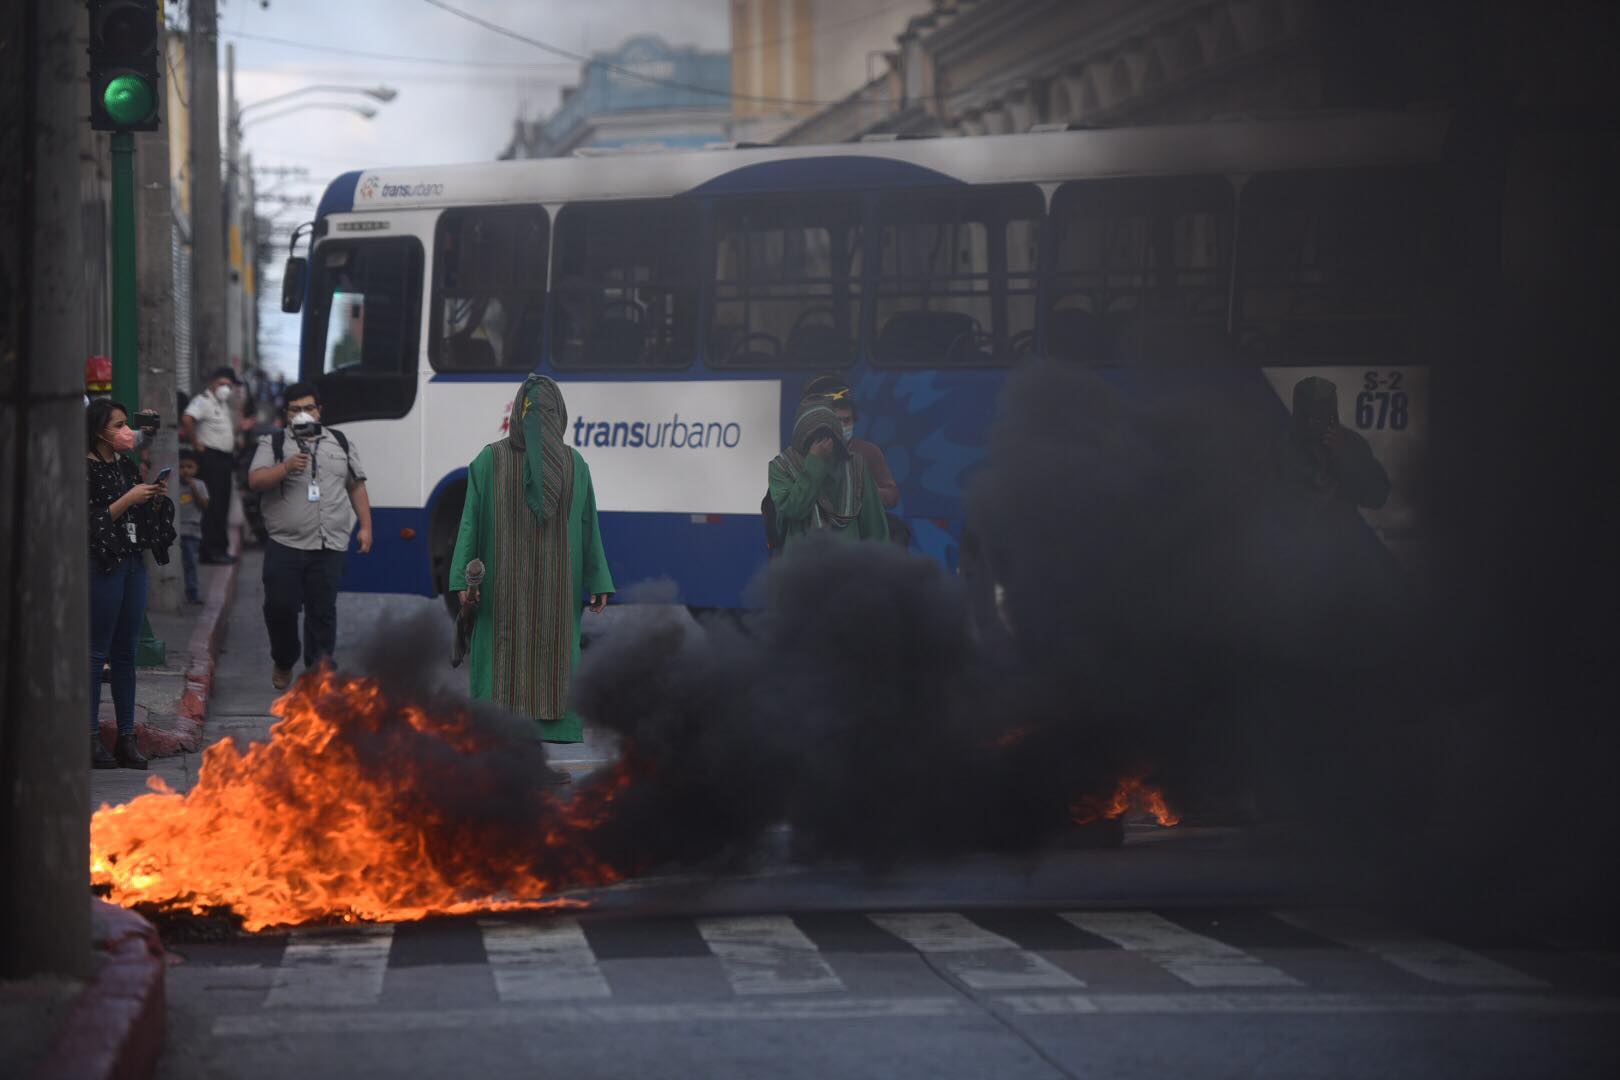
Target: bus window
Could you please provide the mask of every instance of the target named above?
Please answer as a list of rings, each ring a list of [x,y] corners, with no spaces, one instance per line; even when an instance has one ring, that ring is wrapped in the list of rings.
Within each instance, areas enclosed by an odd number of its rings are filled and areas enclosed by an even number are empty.
[[[331,421],[401,417],[408,412],[416,394],[423,251],[420,243],[412,237],[381,240],[324,241],[316,248],[304,327],[301,377],[320,381],[324,413]]]
[[[429,358],[435,370],[476,372],[531,371],[540,364],[548,251],[548,218],[540,207],[502,207],[448,210],[440,218],[435,235],[433,300]]]
[[[1432,276],[1422,270],[1429,251],[1429,228],[1435,220],[1426,176],[1409,171],[1372,169],[1257,176],[1243,190],[1237,327],[1245,353],[1257,362],[1274,365],[1398,360],[1408,358],[1413,348],[1416,316],[1430,309],[1421,292]]]
[[[1145,364],[1175,366],[1199,365],[1226,360],[1231,352],[1226,330],[1231,268],[1233,199],[1230,184],[1223,178],[1195,177],[1071,182],[1060,187],[1053,198],[1054,280],[1046,327],[1047,351],[1055,358],[1076,363],[1105,366]]]
[[[558,212],[555,236],[553,362],[562,370],[677,368],[689,365],[697,338],[699,285],[700,227],[695,205],[664,200],[569,205]]]
[[[968,367],[1007,363],[1028,343],[1033,326],[1034,277],[1030,246],[1043,206],[1038,188],[1019,186],[934,194],[886,194],[878,201],[880,260],[876,290],[874,362],[889,367]]]
[[[709,317],[708,362],[721,367],[840,368],[854,361],[860,302],[861,253],[858,203],[852,198],[827,202],[724,203],[715,210],[714,301]]]

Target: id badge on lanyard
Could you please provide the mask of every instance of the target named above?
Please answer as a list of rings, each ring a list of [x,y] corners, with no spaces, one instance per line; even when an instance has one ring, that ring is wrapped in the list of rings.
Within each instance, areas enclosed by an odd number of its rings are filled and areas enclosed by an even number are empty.
[[[126,518],[125,523],[125,529],[129,543],[133,546],[138,546],[139,542],[137,524],[132,518]]]

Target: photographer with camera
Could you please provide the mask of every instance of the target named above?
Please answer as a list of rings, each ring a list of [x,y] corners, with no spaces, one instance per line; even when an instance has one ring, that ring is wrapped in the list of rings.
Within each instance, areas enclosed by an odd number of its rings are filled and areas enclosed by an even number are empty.
[[[771,546],[780,548],[813,531],[827,530],[843,538],[888,541],[888,523],[870,470],[863,460],[850,452],[844,426],[833,407],[821,398],[813,398],[802,402],[796,414],[791,444],[768,465],[767,526],[777,543]]]
[[[273,688],[285,689],[301,652],[307,670],[334,653],[336,640],[336,600],[352,532],[358,519],[358,552],[368,554],[372,543],[372,520],[364,473],[357,451],[340,430],[321,427],[318,393],[313,384],[297,383],[286,390],[286,429],[260,438],[249,472],[248,486],[259,495],[267,534],[263,567],[264,615],[271,646]],[[300,608],[304,617],[302,648],[298,630]]]

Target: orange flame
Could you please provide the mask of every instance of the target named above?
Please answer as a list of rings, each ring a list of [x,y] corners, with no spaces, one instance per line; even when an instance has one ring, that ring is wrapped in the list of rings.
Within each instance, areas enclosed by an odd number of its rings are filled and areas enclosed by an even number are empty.
[[[615,882],[620,874],[592,853],[587,841],[631,779],[626,764],[562,799],[526,781],[497,821],[476,812],[455,816],[434,795],[459,782],[477,791],[498,751],[471,758],[469,752],[494,750],[492,740],[459,708],[432,713],[414,705],[392,701],[373,679],[340,675],[324,667],[301,679],[271,710],[279,717],[268,743],[251,745],[244,755],[226,738],[206,750],[195,788],[181,796],[153,777],[150,794],[95,812],[91,825],[91,878],[118,903],[201,913],[224,905],[242,918],[248,930],[327,919],[404,921],[440,914],[578,905],[552,896],[559,888]]]
[[[1099,820],[1120,818],[1133,811],[1149,815],[1161,826],[1168,827],[1178,825],[1181,819],[1180,815],[1170,808],[1162,789],[1148,784],[1143,776],[1132,776],[1120,780],[1112,795],[1106,798],[1090,795],[1084,796],[1071,807],[1071,820],[1078,825],[1089,824]]]

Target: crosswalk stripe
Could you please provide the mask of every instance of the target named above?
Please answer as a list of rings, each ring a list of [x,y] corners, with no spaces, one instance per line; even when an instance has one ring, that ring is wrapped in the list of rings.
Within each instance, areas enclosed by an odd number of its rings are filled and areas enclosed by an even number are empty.
[[[719,961],[734,991],[741,995],[843,991],[845,985],[822,956],[817,947],[788,916],[754,916],[730,918],[701,918],[697,920],[698,929],[713,954]]]
[[[601,998],[610,996],[610,990],[577,919],[557,916],[543,921],[518,923],[482,919],[479,925],[500,1000],[515,1003],[578,998]]]
[[[1393,966],[1431,982],[1452,987],[1484,989],[1525,989],[1546,987],[1548,983],[1462,947],[1412,933],[1388,923],[1371,913],[1346,909],[1324,908],[1279,910],[1273,913],[1280,919],[1306,931],[1375,956]]]
[[[393,934],[393,925],[375,925],[343,930],[293,930],[265,1001],[267,1007],[365,1004],[376,1002],[381,995]]]
[[[1188,984],[1198,987],[1291,987],[1301,985],[1299,980],[1267,964],[1240,949],[1184,928],[1152,912],[1063,912],[1061,917],[1081,930],[1111,941],[1125,949],[1139,954]]]
[[[869,914],[871,922],[925,954],[930,954],[940,966],[971,989],[982,990],[1055,989],[1081,987],[1085,984],[1039,955],[1017,948],[1015,943],[976,924],[958,912]]]

